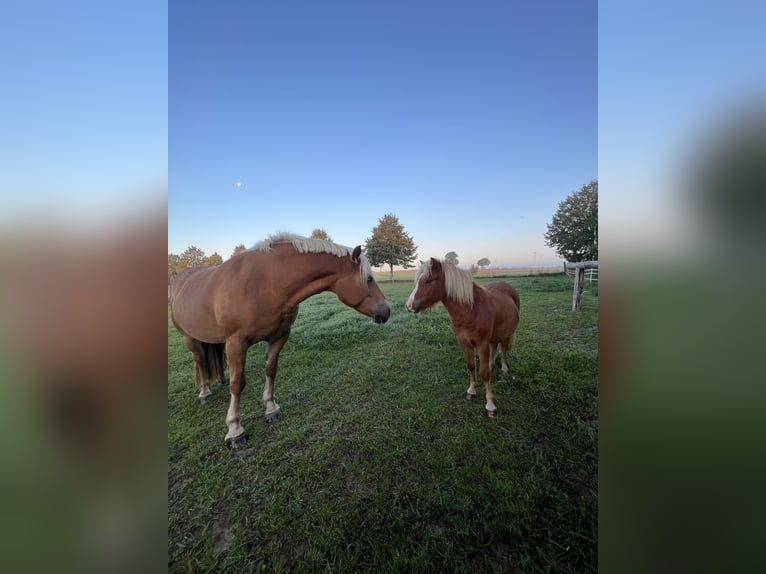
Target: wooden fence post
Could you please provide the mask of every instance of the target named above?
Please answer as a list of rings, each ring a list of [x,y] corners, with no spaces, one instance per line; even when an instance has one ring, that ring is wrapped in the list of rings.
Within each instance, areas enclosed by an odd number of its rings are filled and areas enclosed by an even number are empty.
[[[587,261],[589,262],[566,263],[564,267],[572,268],[575,270],[572,305],[572,311],[579,311],[582,306],[582,299],[584,283],[585,271],[587,269],[598,269],[598,261]]]

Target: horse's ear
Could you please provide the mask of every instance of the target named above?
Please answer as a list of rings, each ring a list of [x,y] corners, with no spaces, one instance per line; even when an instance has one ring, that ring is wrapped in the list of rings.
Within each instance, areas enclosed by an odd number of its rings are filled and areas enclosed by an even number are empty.
[[[441,261],[437,259],[432,257],[430,261],[431,261],[431,271],[434,272],[440,272],[442,267]]]
[[[359,245],[354,248],[354,249],[352,253],[352,259],[354,262],[358,262],[360,258],[361,254],[361,246]]]

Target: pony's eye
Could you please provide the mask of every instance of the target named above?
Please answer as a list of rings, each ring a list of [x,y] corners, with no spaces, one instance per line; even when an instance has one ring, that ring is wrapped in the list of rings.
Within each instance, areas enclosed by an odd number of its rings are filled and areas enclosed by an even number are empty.
[[[426,281],[425,279],[425,284],[430,284],[432,283],[432,279],[427,279]]]
[[[368,276],[367,279],[367,283],[370,284],[374,281],[374,280],[372,276]]]

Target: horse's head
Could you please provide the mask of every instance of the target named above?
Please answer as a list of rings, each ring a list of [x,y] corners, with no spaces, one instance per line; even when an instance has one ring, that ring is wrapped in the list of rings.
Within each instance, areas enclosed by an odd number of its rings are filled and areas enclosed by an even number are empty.
[[[422,310],[426,310],[444,299],[445,295],[445,283],[444,272],[442,264],[438,259],[432,258],[428,262],[422,263],[417,272],[415,278],[415,286],[407,301],[406,306],[409,311],[416,313]]]
[[[375,323],[385,323],[389,318],[391,311],[390,306],[381,290],[375,281],[370,267],[366,260],[361,254],[361,246],[356,246],[351,255],[352,266],[349,273],[343,275],[336,281],[333,290],[341,301],[358,312],[372,318]]]

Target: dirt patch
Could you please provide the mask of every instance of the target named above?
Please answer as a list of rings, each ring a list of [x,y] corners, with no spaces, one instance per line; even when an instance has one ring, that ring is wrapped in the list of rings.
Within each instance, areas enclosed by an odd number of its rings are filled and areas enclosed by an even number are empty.
[[[233,544],[236,538],[236,525],[228,524],[225,521],[219,520],[213,524],[212,531],[213,544],[214,551],[218,553],[227,551]]]

